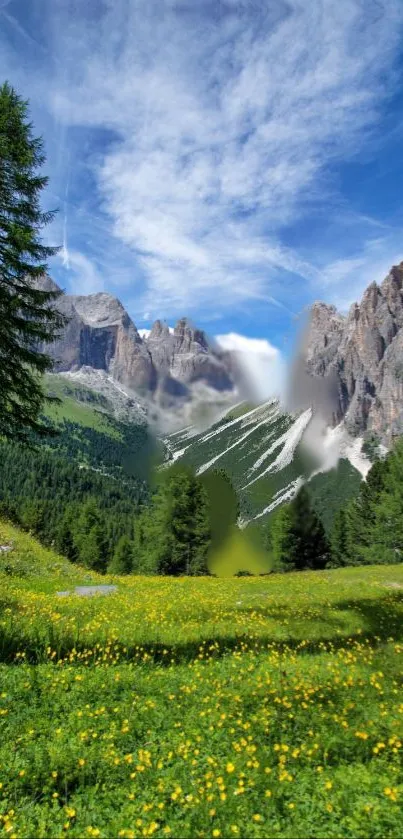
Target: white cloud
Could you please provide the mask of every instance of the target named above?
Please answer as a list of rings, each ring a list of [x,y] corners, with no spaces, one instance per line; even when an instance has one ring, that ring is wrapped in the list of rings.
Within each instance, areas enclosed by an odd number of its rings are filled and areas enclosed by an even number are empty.
[[[42,62],[37,70],[34,89],[41,102],[47,102],[62,137],[58,165],[63,169],[66,144],[74,129],[74,169],[92,175],[117,252],[130,251],[141,286],[134,296],[137,314],[148,310],[151,316],[240,305],[247,300],[284,299],[283,287],[277,292],[279,271],[289,271],[289,291],[320,282],[318,268],[286,245],[285,229],[309,211],[311,203],[324,206],[331,216],[334,185],[326,179],[330,163],[355,155],[376,123],[394,79],[393,67],[400,41],[403,6],[401,0],[307,0],[202,3],[179,0],[107,0],[102,4],[79,4],[74,16],[67,1],[44,0],[54,73]],[[327,270],[334,294],[357,267],[356,260],[342,266],[339,256]],[[87,217],[87,239],[95,238],[96,227]],[[103,247],[107,236],[100,231],[93,247]],[[129,277],[126,255],[124,277]],[[87,194],[80,197],[86,210]],[[81,224],[76,211],[76,229]],[[113,271],[105,279],[113,282]]]
[[[104,283],[101,275],[93,263],[83,254],[73,250],[68,251],[67,256],[62,249],[61,256],[64,267],[68,268],[69,286],[70,293],[78,295],[85,295],[99,292],[104,289]]]
[[[278,348],[274,347],[267,339],[253,338],[234,332],[215,336],[218,345],[224,350],[234,352],[244,376],[247,391],[246,396],[260,402],[270,398],[278,398],[283,399],[286,385],[286,364]]]
[[[322,273],[318,290],[322,298],[333,303],[341,312],[346,312],[352,304],[360,300],[363,290],[374,281],[379,284],[389,272],[392,265],[398,264],[402,261],[401,236],[400,230],[397,235],[389,236],[385,239],[373,239],[368,241],[360,253],[344,259],[340,259],[330,263]]]
[[[256,355],[260,357],[270,359],[277,358],[279,354],[279,350],[272,345],[267,339],[252,338],[236,333],[232,332],[225,334],[216,336],[215,339],[224,350],[228,350]]]

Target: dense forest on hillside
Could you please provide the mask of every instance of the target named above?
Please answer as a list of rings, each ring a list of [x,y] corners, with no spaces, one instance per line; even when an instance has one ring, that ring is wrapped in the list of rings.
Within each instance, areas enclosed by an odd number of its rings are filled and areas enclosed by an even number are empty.
[[[228,476],[223,470],[212,470],[197,478],[191,467],[177,464],[157,473],[151,468],[152,458],[147,458],[147,431],[141,427],[121,425],[119,438],[65,421],[60,433],[35,449],[4,441],[0,443],[0,509],[3,514],[34,534],[45,544],[52,545],[68,558],[100,571],[110,570],[115,573],[188,574],[208,573],[207,555],[215,539],[222,542],[229,527],[236,523],[239,512],[239,500]],[[332,523],[319,513],[326,509],[326,498],[304,486],[293,501],[278,508],[263,527],[262,533],[268,568],[279,572],[361,564],[401,562],[403,554],[403,441],[398,441],[386,459],[375,462],[353,500],[343,501],[342,490],[338,499],[338,511]],[[340,489],[340,474],[335,470],[334,481],[335,491]],[[148,481],[143,479],[148,462]]]
[[[315,493],[310,497],[306,488],[302,488],[294,500],[276,510],[265,527],[264,532],[265,546],[270,555],[273,570],[281,571],[328,567],[399,563],[403,561],[403,440],[399,439],[387,457],[375,461],[368,474],[366,480],[361,482],[355,497],[341,504],[331,524],[325,516],[319,517],[316,511],[326,509],[326,497],[321,498],[319,493]],[[327,523],[327,533],[324,527]]]
[[[132,537],[134,521],[141,507],[148,499],[147,485],[139,478],[121,475],[120,479],[76,462],[44,448],[32,451],[15,444],[2,442],[0,446],[1,467],[0,474],[0,501],[2,513],[32,532],[46,545],[54,544],[67,558],[84,560],[83,551],[78,548],[69,548],[68,532],[77,529],[83,533],[87,531],[88,542],[92,539],[91,530],[97,526],[99,546],[93,548],[93,559],[87,563],[104,571],[114,551],[117,542],[122,535]]]

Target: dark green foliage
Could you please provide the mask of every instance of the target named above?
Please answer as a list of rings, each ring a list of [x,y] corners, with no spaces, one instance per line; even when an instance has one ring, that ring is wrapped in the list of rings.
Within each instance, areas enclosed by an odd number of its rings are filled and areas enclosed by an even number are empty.
[[[73,538],[81,563],[87,567],[99,572],[105,572],[108,564],[108,545],[99,507],[94,499],[89,499],[84,505],[78,519],[76,527],[73,533]]]
[[[45,398],[42,386],[41,375],[52,366],[51,358],[39,351],[39,346],[53,341],[64,321],[53,304],[60,292],[38,290],[35,282],[46,273],[48,259],[57,249],[44,246],[40,237],[42,228],[48,224],[54,214],[42,212],[40,205],[41,193],[48,180],[38,173],[45,160],[42,140],[33,136],[31,124],[27,120],[28,106],[7,83],[0,87],[0,362],[0,391],[1,399],[0,434],[10,439],[25,440],[29,431],[33,430],[38,434],[49,434],[49,426],[39,420]]]
[[[148,489],[140,479],[124,475],[116,468],[119,479],[101,469],[82,468],[73,460],[67,460],[61,452],[53,452],[44,447],[33,450],[27,449],[18,444],[2,442],[0,446],[0,504],[5,515],[32,532],[46,545],[52,545],[70,560],[85,563],[102,571],[111,560],[120,537],[124,535],[132,540],[134,524],[141,507],[148,499]],[[99,529],[89,537],[87,546],[87,537],[95,524]],[[87,502],[91,502],[90,509],[86,507]]]
[[[378,564],[403,562],[403,440],[399,438],[394,448],[385,459],[376,461],[368,473],[366,481],[362,482],[358,496],[343,509],[335,521],[331,537],[332,547],[332,564],[357,565],[372,563]]]
[[[66,507],[56,531],[55,540],[55,547],[58,552],[73,562],[77,561],[79,554],[74,538],[74,534],[76,525],[76,510],[74,505],[70,505]]]
[[[172,575],[195,575],[208,573],[207,561],[211,542],[210,508],[208,494],[200,479],[195,476],[191,469],[184,467],[175,467],[164,472],[153,498],[150,509],[145,511],[136,524],[134,544],[134,570],[139,572]]]
[[[362,451],[369,459],[373,464],[380,459],[380,440],[378,436],[373,432],[369,432],[366,436],[362,445]]]
[[[324,568],[329,560],[329,547],[322,523],[311,505],[309,495],[303,486],[291,503],[282,506],[273,518],[270,537],[271,549],[274,570],[286,571]]]
[[[270,521],[270,537],[269,541],[274,571],[278,571],[295,570],[294,560],[295,560],[293,545],[292,520],[291,506],[288,504],[280,507]]]
[[[366,559],[377,564],[403,562],[403,440],[399,439],[390,455],[384,463],[380,462],[373,465],[368,477],[373,473],[372,480],[371,516],[368,525],[369,534],[366,539],[363,552]]]
[[[331,558],[329,564],[330,567],[339,567],[347,564],[348,552],[348,544],[346,522],[346,513],[343,508],[338,510],[334,518],[332,528],[330,534]]]
[[[126,535],[122,535],[117,544],[111,561],[108,566],[108,573],[119,575],[131,574],[133,567],[133,541]]]
[[[353,565],[365,564],[370,561],[369,550],[373,544],[376,510],[383,489],[387,487],[389,470],[389,459],[375,462],[367,476],[366,481],[362,481],[357,497],[350,502],[345,511],[346,535],[346,564]]]
[[[144,480],[149,480],[157,450],[156,441],[145,425],[127,424],[106,416],[104,420],[110,426],[111,434],[105,433],[90,427],[66,420],[59,424],[57,435],[43,441],[46,446],[51,448],[68,461],[74,461],[87,464],[96,468],[101,468],[110,475],[121,478],[123,472],[125,476],[135,477]],[[32,442],[38,445],[41,441],[33,437]]]
[[[330,533],[334,517],[338,510],[345,507],[352,498],[356,497],[359,491],[362,479],[360,473],[345,459],[341,459],[335,468],[324,473],[320,473],[314,476],[307,486],[313,507],[320,518],[328,534]]]

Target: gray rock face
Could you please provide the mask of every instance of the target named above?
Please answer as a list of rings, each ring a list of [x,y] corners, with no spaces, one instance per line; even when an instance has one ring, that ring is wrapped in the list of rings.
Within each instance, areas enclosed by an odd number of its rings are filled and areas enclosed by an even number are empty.
[[[135,326],[119,301],[109,294],[100,293],[86,296],[62,295],[57,304],[61,312],[68,317],[67,324],[60,336],[46,351],[55,359],[55,372],[75,371],[84,366],[106,371],[119,382],[128,387],[133,387],[135,382],[138,391],[153,391],[156,385],[156,373],[150,356]]]
[[[181,319],[177,324],[172,335],[167,325],[160,320],[156,321],[148,337],[143,340],[121,303],[110,294],[98,293],[85,296],[62,295],[57,302],[58,308],[67,317],[68,321],[57,341],[43,349],[53,357],[55,362],[54,372],[75,372],[85,367],[104,371],[128,390],[151,396],[161,404],[169,404],[180,399],[190,398],[190,385],[200,381],[218,391],[233,390],[234,381],[224,360],[215,349],[209,345],[204,333],[190,325],[186,319]],[[44,288],[58,288],[48,276],[39,283]]]
[[[403,262],[393,268],[379,287],[375,282],[367,288],[360,303],[353,304],[347,317],[340,315],[334,307],[318,303],[312,307],[309,324],[304,338],[301,355],[304,371],[317,386],[320,380],[323,385],[333,383],[335,387],[328,387],[327,393],[332,393],[331,404],[327,402],[334,423],[344,417],[348,430],[356,435],[368,430],[374,431],[388,445],[393,437],[403,432]]]

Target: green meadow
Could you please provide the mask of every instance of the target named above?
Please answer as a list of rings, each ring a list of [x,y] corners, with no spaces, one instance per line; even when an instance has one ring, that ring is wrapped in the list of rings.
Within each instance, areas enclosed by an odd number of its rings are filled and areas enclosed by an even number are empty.
[[[261,577],[211,578],[102,577],[70,564],[9,525],[0,525],[0,542],[14,549],[0,555],[0,833],[9,837],[233,837],[251,836],[376,837],[401,835],[403,708],[402,686],[403,566],[370,567]],[[73,593],[76,585],[116,584],[115,594],[82,597]]]

